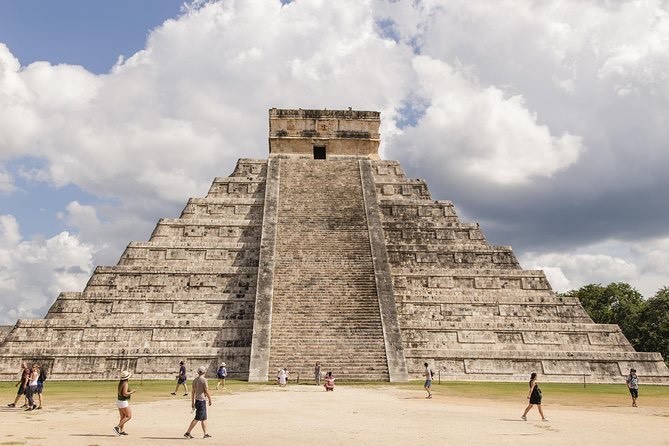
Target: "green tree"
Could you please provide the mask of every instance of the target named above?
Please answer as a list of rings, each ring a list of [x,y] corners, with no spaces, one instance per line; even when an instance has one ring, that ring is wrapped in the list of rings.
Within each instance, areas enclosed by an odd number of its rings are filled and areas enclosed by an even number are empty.
[[[647,300],[639,319],[640,345],[639,350],[644,351],[660,352],[663,356],[664,360],[669,364],[669,287],[664,287],[658,291],[655,295]]]
[[[641,346],[641,332],[639,324],[642,312],[646,305],[642,295],[626,282],[611,283],[605,287],[600,284],[592,284],[586,285],[577,290],[571,290],[563,295],[577,297],[588,314],[596,323],[617,324],[635,349],[639,350]]]

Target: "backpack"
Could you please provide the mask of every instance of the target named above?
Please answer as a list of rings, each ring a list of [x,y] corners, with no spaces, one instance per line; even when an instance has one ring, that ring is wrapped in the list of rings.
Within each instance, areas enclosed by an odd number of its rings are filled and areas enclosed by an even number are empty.
[[[40,368],[40,373],[38,379],[39,382],[45,382],[47,379],[47,374],[45,369],[43,367],[41,370]]]

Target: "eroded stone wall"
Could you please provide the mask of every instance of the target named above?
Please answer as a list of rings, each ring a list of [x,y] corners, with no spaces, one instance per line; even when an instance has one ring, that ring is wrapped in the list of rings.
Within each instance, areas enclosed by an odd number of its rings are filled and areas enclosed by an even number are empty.
[[[619,382],[632,365],[643,375],[645,382],[669,382],[669,372],[658,353],[636,353],[617,325],[594,324],[576,299],[556,296],[543,272],[522,269],[510,247],[489,245],[478,224],[461,222],[451,202],[432,200],[425,182],[407,178],[397,161],[373,161],[376,188],[382,218],[409,375],[416,379],[421,376],[424,362],[429,362],[444,379],[469,380],[526,380],[532,370],[541,373],[545,381],[576,381]]]
[[[263,220],[266,160],[240,159],[231,177],[215,178],[206,197],[189,199],[179,219],[160,219],[149,241],[130,243],[116,266],[97,267],[83,291],[61,293],[43,320],[19,320],[0,346],[0,378],[13,379],[22,359],[46,364],[52,379],[86,379],[115,377],[121,369],[128,369],[147,378],[172,378],[180,360],[185,361],[192,375],[199,365],[206,365],[213,372],[221,361],[225,361],[232,376],[245,378],[248,373],[256,289],[260,238]]]

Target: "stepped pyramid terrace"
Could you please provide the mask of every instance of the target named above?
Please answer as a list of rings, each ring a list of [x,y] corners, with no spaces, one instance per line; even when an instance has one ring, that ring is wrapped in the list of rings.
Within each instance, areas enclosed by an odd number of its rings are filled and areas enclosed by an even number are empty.
[[[644,383],[669,383],[669,372],[660,354],[636,352],[616,325],[594,324],[576,299],[556,295],[542,271],[522,269],[510,247],[490,245],[478,223],[461,222],[451,201],[433,200],[424,181],[407,177],[398,161],[382,160],[378,156],[380,113],[371,111],[270,109],[269,114],[269,156],[265,159],[240,159],[230,177],[216,177],[204,198],[190,198],[179,217],[160,219],[148,241],[130,242],[116,266],[98,266],[82,292],[62,291],[43,320],[21,320],[0,332],[0,379],[15,379],[21,359],[46,364],[52,379],[115,378],[122,368],[149,378],[171,379],[179,361],[184,359],[190,372],[203,363],[212,375],[220,361],[225,361],[233,377],[259,382],[273,380],[279,367],[310,378],[316,360],[342,380],[402,381],[420,378],[426,361],[447,380],[524,381],[533,370],[548,382],[621,382],[631,366],[637,369]]]

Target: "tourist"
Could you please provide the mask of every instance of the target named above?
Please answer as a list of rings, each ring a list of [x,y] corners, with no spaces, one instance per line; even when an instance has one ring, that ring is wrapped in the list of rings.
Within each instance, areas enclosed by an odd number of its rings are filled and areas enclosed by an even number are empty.
[[[432,397],[431,389],[432,379],[434,374],[426,361],[424,364],[425,369],[424,374],[425,378],[424,387],[428,395],[427,395],[426,399],[431,399]]]
[[[315,381],[316,385],[318,386],[320,385],[321,377],[321,367],[320,362],[317,361],[315,365],[314,373]]]
[[[330,370],[329,372],[327,372],[324,379],[325,381],[324,387],[326,391],[334,391],[335,385],[335,378]]]
[[[277,374],[277,381],[278,385],[282,387],[286,386],[287,377],[285,368],[279,370]]]
[[[532,371],[530,379],[529,384],[530,389],[527,398],[529,399],[529,403],[524,412],[521,418],[526,421],[527,419],[527,414],[532,407],[536,405],[543,421],[549,421],[544,415],[541,404],[542,400],[542,394],[540,389],[537,383],[537,373],[533,372]]]
[[[117,406],[120,418],[118,425],[113,428],[114,432],[119,436],[128,435],[124,430],[124,425],[132,418],[132,414],[129,402],[131,395],[137,391],[135,390],[130,390],[129,387],[128,381],[131,376],[131,373],[127,371],[122,371],[119,377],[119,382],[117,388]]]
[[[39,377],[39,367],[37,364],[33,364],[32,369],[29,375],[27,388],[26,389],[26,396],[28,400],[28,407],[24,410],[31,411],[37,409],[37,406],[34,401],[34,396],[37,390],[37,384]]]
[[[217,385],[217,390],[220,390],[221,386],[223,389],[225,386],[225,380],[227,375],[227,371],[225,362],[222,362],[219,367],[217,371],[218,382]]]
[[[284,367],[283,372],[284,370],[285,378],[285,383],[287,386],[289,379],[289,373],[288,369]]]
[[[13,403],[8,404],[8,407],[15,407],[21,397],[25,395],[27,387],[28,381],[31,371],[27,366],[25,362],[21,362],[21,373],[19,381],[15,385],[18,389],[16,397]],[[27,407],[27,403],[24,403],[23,407]]]
[[[43,399],[42,395],[43,393],[44,383],[47,379],[47,375],[45,367],[41,367],[37,383],[37,387],[36,392],[38,396],[38,399],[39,403],[37,409],[42,409],[43,403]]]
[[[638,407],[636,402],[638,397],[638,378],[636,374],[636,370],[632,367],[629,374],[626,379],[626,381],[632,400],[632,407]]]
[[[198,368],[198,377],[193,380],[191,392],[192,394],[192,407],[195,411],[195,417],[191,422],[187,431],[184,435],[185,438],[194,438],[191,434],[192,430],[198,422],[201,422],[204,438],[208,438],[212,437],[207,432],[207,410],[205,396],[210,407],[212,404],[212,399],[208,387],[208,383],[205,377],[206,369],[203,365]]]
[[[176,395],[180,385],[183,386],[184,392],[184,396],[188,395],[186,384],[187,379],[186,370],[185,366],[184,361],[180,361],[180,366],[178,374],[176,375],[177,383],[175,390],[170,394]]]

